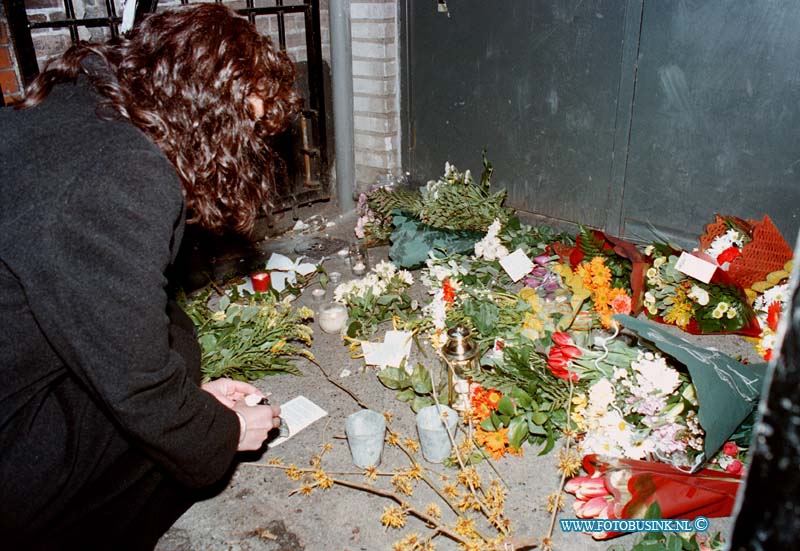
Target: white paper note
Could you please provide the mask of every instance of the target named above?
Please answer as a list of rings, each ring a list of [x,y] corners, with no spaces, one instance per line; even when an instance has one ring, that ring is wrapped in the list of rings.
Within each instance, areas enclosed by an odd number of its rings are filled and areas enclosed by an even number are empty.
[[[406,331],[401,331],[391,330],[386,332],[384,342],[380,343],[369,342],[365,341],[361,343],[362,349],[366,365],[370,365],[377,366],[381,368],[388,367],[400,367],[402,362],[410,353],[412,332]]]
[[[533,262],[529,258],[522,249],[516,249],[514,252],[500,259],[499,261],[501,265],[515,283],[521,279],[521,278],[530,273],[534,266]]]
[[[327,412],[304,396],[297,396],[280,406],[281,408],[281,417],[289,430],[289,436],[282,436],[275,439],[268,443],[268,449],[275,447],[291,438],[316,421],[327,415]]]
[[[682,273],[688,276],[707,284],[710,282],[717,268],[716,264],[712,262],[691,254],[684,251],[681,255],[676,263],[675,268]]]

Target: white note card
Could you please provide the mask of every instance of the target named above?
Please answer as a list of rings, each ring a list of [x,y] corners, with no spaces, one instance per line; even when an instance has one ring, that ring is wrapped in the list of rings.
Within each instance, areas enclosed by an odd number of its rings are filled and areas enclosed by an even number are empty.
[[[529,273],[534,268],[534,264],[525,253],[523,250],[518,248],[512,253],[500,259],[499,261],[501,265],[515,283],[523,277]]]
[[[281,436],[269,442],[267,446],[269,450],[291,438],[316,421],[326,416],[327,412],[304,396],[298,396],[281,405],[281,417],[289,430],[289,436]]]
[[[688,276],[698,280],[706,284],[710,282],[717,268],[716,264],[693,255],[684,251],[681,255],[676,263],[675,268],[682,273]]]

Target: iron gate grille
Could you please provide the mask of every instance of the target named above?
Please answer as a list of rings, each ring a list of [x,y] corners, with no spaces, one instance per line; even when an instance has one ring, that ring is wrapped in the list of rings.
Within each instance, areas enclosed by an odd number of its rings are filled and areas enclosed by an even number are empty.
[[[273,5],[257,7],[255,0],[245,0],[228,4],[256,25],[261,18],[276,18],[278,47],[287,52],[286,15],[302,14],[306,54],[306,62],[298,62],[298,83],[304,83],[298,89],[304,99],[304,106],[299,117],[286,132],[275,140],[276,148],[286,163],[287,182],[280,187],[273,212],[277,214],[303,205],[330,198],[329,185],[328,138],[326,120],[326,107],[324,91],[324,69],[322,56],[319,0],[286,3],[282,0],[274,0]],[[30,83],[39,71],[36,53],[31,33],[34,29],[68,29],[72,44],[80,41],[79,28],[106,28],[111,37],[118,37],[122,17],[118,15],[114,0],[104,0],[105,17],[77,18],[73,0],[63,0],[65,17],[59,20],[29,21],[23,0],[7,0],[6,5],[8,22],[16,45],[20,72],[26,84]],[[135,21],[158,10],[158,0],[139,0],[136,9]],[[180,5],[192,4],[187,0],[180,0]]]

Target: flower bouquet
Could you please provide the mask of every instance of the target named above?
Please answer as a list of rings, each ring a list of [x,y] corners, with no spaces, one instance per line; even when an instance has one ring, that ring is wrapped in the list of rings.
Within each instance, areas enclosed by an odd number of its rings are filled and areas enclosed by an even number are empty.
[[[744,289],[750,288],[755,282],[763,281],[769,273],[783,269],[786,262],[792,259],[793,252],[769,217],[765,215],[762,220],[744,220],[731,216],[717,216],[715,222],[706,226],[706,231],[700,238],[701,250],[713,258],[733,283]]]
[[[663,518],[727,517],[732,514],[737,493],[742,482],[741,475],[707,469],[691,474],[660,463],[627,459],[611,459],[596,455],[587,455],[582,462],[588,476],[576,477],[567,482],[564,490],[577,496],[572,508],[578,517],[604,519],[629,519],[646,518],[647,510],[655,504],[659,507]],[[621,534],[599,531],[591,533],[593,538],[603,540]]]
[[[247,381],[278,373],[303,374],[292,362],[301,357],[314,360],[313,354],[301,345],[310,346],[313,330],[305,323],[313,317],[313,312],[306,307],[294,308],[289,299],[277,300],[270,294],[261,294],[242,303],[234,302],[225,294],[220,299],[215,310],[208,306],[210,291],[205,291],[185,301],[184,308],[196,327],[198,339],[201,349],[201,369],[203,382],[225,377]]]
[[[768,274],[764,281],[754,283],[751,289],[745,290],[752,299],[753,306],[761,332],[757,337],[750,338],[755,344],[755,351],[766,360],[772,359],[772,352],[777,340],[777,332],[779,320],[788,307],[790,297],[788,287],[788,280],[792,267],[792,261],[788,261],[783,269]]]
[[[417,305],[407,293],[408,287],[413,284],[413,275],[405,270],[398,270],[392,262],[382,261],[373,268],[365,277],[341,283],[334,290],[334,301],[348,305],[349,318],[346,333],[350,339],[368,338],[375,334],[380,324],[396,317],[407,318]]]
[[[651,267],[646,270],[646,289],[643,304],[648,317],[663,323],[675,325],[685,331],[694,334],[734,333],[755,336],[761,332],[754,312],[743,289],[737,285],[713,281],[705,283],[688,276],[677,269],[680,251],[671,245],[661,244],[654,244],[646,248],[646,253],[651,262]]]
[[[490,193],[490,181],[493,168],[483,155],[484,170],[479,184],[474,181],[469,170],[462,172],[448,162],[442,177],[436,180],[432,180],[419,190],[410,190],[406,188],[380,188],[366,197],[366,205],[371,213],[371,220],[392,220],[393,227],[390,238],[392,244],[388,256],[401,268],[414,268],[420,266],[426,259],[429,251],[443,250],[449,253],[457,252],[464,253],[469,251],[494,220],[499,220],[503,225],[510,218],[512,210],[502,206],[506,194],[504,190],[494,193]],[[362,225],[370,223],[370,214]]]

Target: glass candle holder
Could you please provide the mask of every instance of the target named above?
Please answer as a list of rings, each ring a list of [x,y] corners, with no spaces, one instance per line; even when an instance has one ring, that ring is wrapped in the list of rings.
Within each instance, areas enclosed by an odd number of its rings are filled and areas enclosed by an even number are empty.
[[[369,269],[369,262],[368,249],[364,243],[352,243],[349,248],[349,259],[351,271],[354,275],[359,277],[364,275]]]
[[[345,305],[337,302],[324,303],[318,310],[317,315],[317,320],[322,330],[327,333],[334,334],[340,333],[344,328],[348,318],[348,313]]]
[[[250,275],[252,285],[254,292],[264,293],[269,291],[270,284],[271,280],[269,272],[257,272]]]

